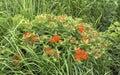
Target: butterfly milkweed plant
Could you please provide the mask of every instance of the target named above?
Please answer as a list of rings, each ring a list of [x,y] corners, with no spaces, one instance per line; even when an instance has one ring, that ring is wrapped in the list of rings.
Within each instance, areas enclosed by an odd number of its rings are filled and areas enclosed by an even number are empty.
[[[109,64],[107,61],[108,60],[107,51],[107,39],[99,32],[92,27],[92,24],[86,23],[80,18],[72,18],[71,16],[63,15],[57,16],[50,14],[43,14],[37,16],[30,20],[29,20],[23,17],[25,16],[17,15],[13,17],[9,18],[8,17],[7,24],[9,23],[9,28],[8,30],[4,32],[1,42],[2,47],[0,49],[1,49],[0,62],[1,74],[12,75],[63,75],[98,75],[98,74],[102,75],[110,70],[107,69],[109,68],[101,68]],[[97,70],[101,70],[100,72]]]

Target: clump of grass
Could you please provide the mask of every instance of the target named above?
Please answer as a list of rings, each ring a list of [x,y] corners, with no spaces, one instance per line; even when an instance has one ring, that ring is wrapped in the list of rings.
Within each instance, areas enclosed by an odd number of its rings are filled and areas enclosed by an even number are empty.
[[[19,15],[14,16],[11,20],[9,24],[12,25],[4,35],[2,40],[1,43],[1,52],[0,65],[1,73],[14,75],[12,74],[29,74],[33,75],[36,74],[40,74],[44,75],[45,74],[49,75],[54,74],[59,74],[63,75],[63,74],[67,75],[74,74],[76,75],[81,74],[89,75],[93,74],[98,75],[100,74],[105,75],[103,74],[109,75],[111,72],[108,66],[109,64],[108,55],[106,49],[108,41],[106,41],[102,35],[102,34],[97,32],[92,26],[84,22],[83,21],[82,19],[78,18],[73,19],[72,17],[66,15],[56,16],[49,14],[43,14],[35,17],[35,19],[31,20],[32,21],[28,20],[23,16]]]

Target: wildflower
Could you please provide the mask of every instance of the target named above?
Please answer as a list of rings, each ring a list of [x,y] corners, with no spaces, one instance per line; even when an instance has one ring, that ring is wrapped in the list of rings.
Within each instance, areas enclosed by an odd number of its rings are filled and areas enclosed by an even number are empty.
[[[87,60],[87,55],[83,55],[82,59]]]
[[[16,65],[17,66],[18,66],[19,60],[20,59],[16,56],[13,56],[13,59]]]
[[[87,40],[85,36],[83,38],[82,36],[82,41],[85,42],[87,41],[85,40]]]
[[[88,39],[87,43],[90,44],[90,39]]]
[[[84,51],[86,50],[82,50],[78,49],[75,56],[75,59],[78,60],[80,59],[87,60],[87,53]]]
[[[13,56],[13,60],[18,60],[20,59],[16,56]]]
[[[35,42],[37,39],[38,38],[34,36],[33,38],[32,36],[32,42]]]
[[[50,48],[46,48],[46,54],[50,54],[49,55],[53,53],[51,49]]]
[[[81,50],[81,58],[85,60],[87,59],[87,52],[86,54],[85,50]]]
[[[80,59],[80,56],[79,55],[75,55],[75,59],[78,60]]]
[[[33,33],[31,32],[25,32],[23,35],[24,38],[26,38],[31,34]]]
[[[81,49],[77,50],[76,55],[80,55],[81,54],[81,50],[79,50]]]
[[[80,32],[84,32],[84,28],[82,24],[80,27],[79,25],[79,30]]]
[[[58,35],[53,36],[50,40],[50,42],[54,43],[55,42],[60,42],[61,40],[60,41],[60,36]]]

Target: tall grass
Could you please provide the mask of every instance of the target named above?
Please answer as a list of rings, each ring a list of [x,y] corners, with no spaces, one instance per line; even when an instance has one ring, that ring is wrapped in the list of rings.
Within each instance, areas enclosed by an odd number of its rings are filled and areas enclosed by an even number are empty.
[[[113,16],[116,16],[117,12],[116,11],[119,5],[118,2],[120,0],[63,0],[65,1],[59,0],[12,0],[14,1],[6,0],[2,0],[3,4],[3,7],[5,11],[6,11],[8,15],[10,15],[14,16],[16,14],[21,14],[25,16],[26,18],[30,18],[30,19],[34,18],[35,15],[46,13],[52,13],[57,15],[66,14],[70,16],[78,17],[82,17],[84,20],[94,23],[94,27],[99,28],[99,30],[104,30],[108,27],[110,23],[114,21],[117,18]]]

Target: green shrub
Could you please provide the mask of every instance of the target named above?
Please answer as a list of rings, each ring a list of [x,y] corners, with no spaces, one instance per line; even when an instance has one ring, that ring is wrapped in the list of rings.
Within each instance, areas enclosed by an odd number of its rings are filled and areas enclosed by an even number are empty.
[[[0,57],[0,67],[1,73],[12,75],[15,74],[26,74],[24,75],[31,74],[40,74],[45,75],[45,74],[49,75],[53,74],[54,75],[58,74],[63,75],[72,75],[70,74],[77,75],[84,75],[82,74],[89,75],[109,75],[111,72],[108,66],[109,66],[109,62],[108,58],[109,58],[106,47],[108,43],[106,39],[104,39],[103,33],[99,33],[92,27],[93,26],[83,22],[82,19],[78,18],[73,19],[72,17],[66,15],[56,16],[49,14],[42,14],[44,15],[39,15],[34,18],[31,22],[23,17],[25,16],[17,15],[12,18],[10,18],[9,24],[11,24],[11,26],[2,37],[3,38],[1,43],[0,50],[1,52]]]
[[[117,20],[116,22],[112,23],[108,29],[105,33],[107,33],[108,38],[107,36],[107,38],[111,41],[111,44],[109,44],[108,48],[109,46],[109,50],[108,50],[112,59],[110,69],[111,67],[111,69],[113,73],[113,75],[119,75],[120,73],[120,24]]]

